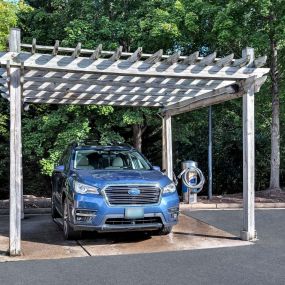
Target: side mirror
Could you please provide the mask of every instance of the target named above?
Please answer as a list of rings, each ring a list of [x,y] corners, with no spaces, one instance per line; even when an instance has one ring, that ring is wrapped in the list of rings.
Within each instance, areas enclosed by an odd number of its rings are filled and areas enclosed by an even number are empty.
[[[55,171],[59,172],[63,172],[65,168],[64,165],[60,165],[55,167]]]
[[[161,170],[159,166],[153,166],[153,169],[157,171],[161,171]]]

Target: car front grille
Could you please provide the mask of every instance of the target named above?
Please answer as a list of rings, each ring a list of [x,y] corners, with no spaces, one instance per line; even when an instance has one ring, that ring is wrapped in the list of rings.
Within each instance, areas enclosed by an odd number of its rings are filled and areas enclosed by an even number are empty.
[[[160,188],[156,186],[144,185],[115,185],[111,186],[107,186],[104,191],[107,202],[111,205],[135,205],[154,204],[158,204],[160,197]]]
[[[161,218],[157,217],[143,217],[145,218],[138,219],[134,219],[116,218],[110,218],[106,220],[105,224],[112,225],[134,225],[147,224],[151,224],[162,223],[161,220]]]

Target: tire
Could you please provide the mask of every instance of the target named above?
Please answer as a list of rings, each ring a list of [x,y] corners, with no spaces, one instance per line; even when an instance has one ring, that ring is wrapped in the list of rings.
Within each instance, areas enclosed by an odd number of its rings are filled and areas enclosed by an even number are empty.
[[[54,197],[53,193],[52,195],[51,202],[51,215],[53,219],[60,218],[61,216],[55,206]]]
[[[68,204],[67,199],[64,200],[63,211],[63,226],[64,238],[67,240],[77,240],[81,238],[82,231],[74,231],[70,225],[69,220],[70,222],[70,214],[68,208]]]
[[[170,234],[172,230],[172,226],[164,226],[163,228],[159,230],[158,234],[161,235],[166,235]]]

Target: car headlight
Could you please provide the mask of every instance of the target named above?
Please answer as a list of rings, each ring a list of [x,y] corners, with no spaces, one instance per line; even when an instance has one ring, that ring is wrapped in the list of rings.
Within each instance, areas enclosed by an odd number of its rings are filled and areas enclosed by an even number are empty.
[[[80,194],[85,194],[89,193],[96,194],[98,195],[99,193],[98,188],[93,186],[88,185],[75,181],[74,184],[74,188],[75,192],[79,193]]]
[[[169,184],[163,188],[163,193],[172,193],[176,191],[176,187],[174,183],[173,182]]]

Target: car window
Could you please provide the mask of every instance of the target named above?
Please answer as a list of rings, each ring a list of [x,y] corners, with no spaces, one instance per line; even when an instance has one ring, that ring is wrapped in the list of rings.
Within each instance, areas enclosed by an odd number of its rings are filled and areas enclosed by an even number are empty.
[[[71,148],[69,148],[65,150],[59,162],[59,165],[64,165],[65,169],[69,169],[69,165],[70,157]]]
[[[152,168],[147,161],[136,151],[127,151],[105,150],[77,150],[75,155],[74,166],[75,169],[94,169],[125,170],[136,169],[147,170]]]

